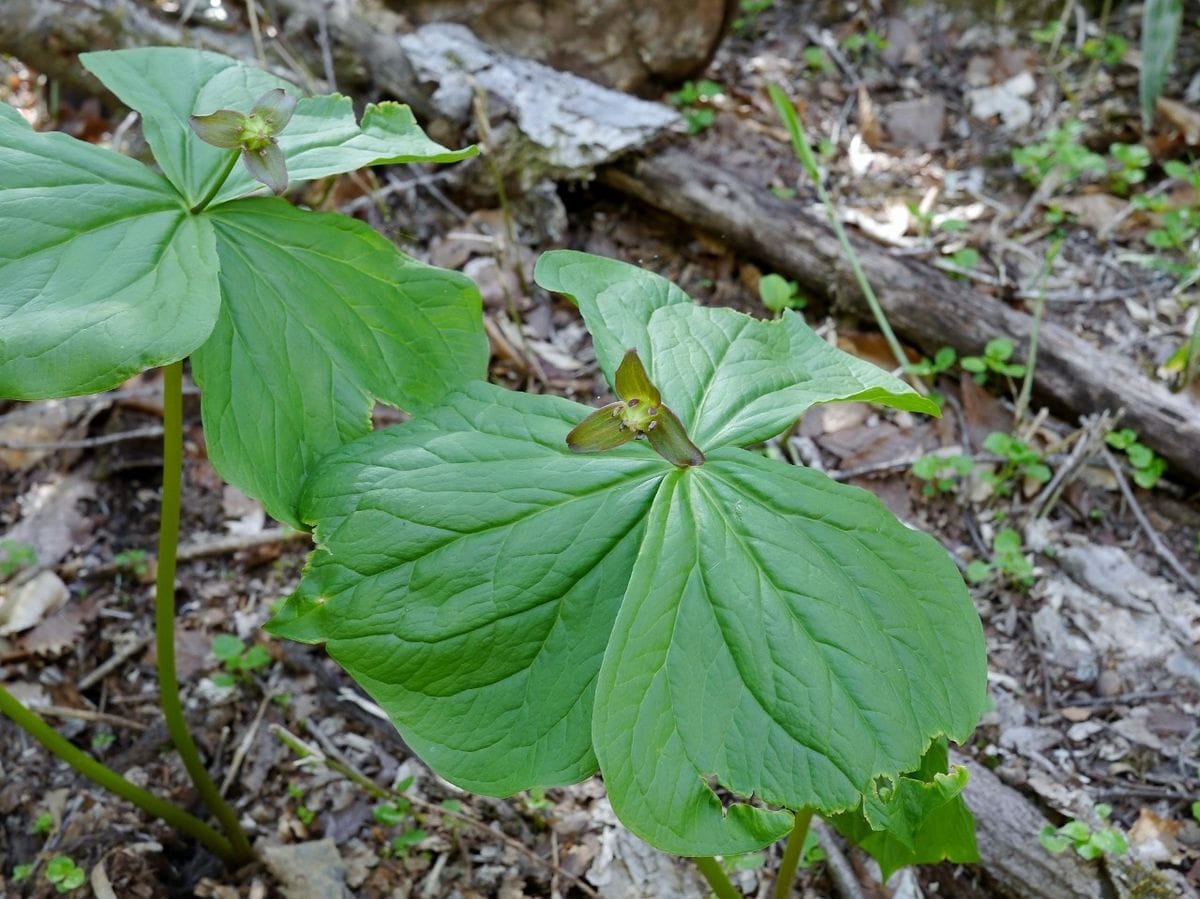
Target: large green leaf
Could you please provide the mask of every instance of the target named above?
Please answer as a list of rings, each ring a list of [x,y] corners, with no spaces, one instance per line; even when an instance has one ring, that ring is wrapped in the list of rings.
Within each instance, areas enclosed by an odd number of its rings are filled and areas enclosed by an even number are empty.
[[[31,127],[18,110],[6,102],[0,103],[0,121],[5,121],[27,128]]]
[[[682,419],[693,440],[704,450],[715,446],[752,444],[781,433],[814,404],[847,401],[864,401],[938,415],[938,406],[877,366],[838,350],[822,339],[791,310],[775,321],[758,320],[728,308],[704,308],[688,303],[656,309],[649,322],[651,374],[667,402]]]
[[[627,349],[638,349],[666,403],[679,415],[694,442],[706,451],[711,447],[757,443],[786,429],[813,404],[843,401],[867,401],[937,415],[938,406],[876,366],[842,352],[826,343],[790,311],[777,321],[758,320],[730,309],[697,307],[682,291],[666,279],[617,261],[570,251],[545,253],[534,272],[542,287],[574,298],[593,336],[598,360],[611,385],[616,368]]]
[[[319,545],[301,590],[268,627],[284,637],[328,641],[328,651],[386,709],[407,741],[436,770],[466,788],[501,795],[534,786],[574,782],[596,770],[589,733],[595,678],[641,535],[642,520],[658,482],[671,466],[640,446],[590,466],[567,453],[563,436],[586,409],[560,399],[511,393],[479,383],[418,422],[375,434],[340,450],[321,466],[302,504],[303,517],[318,524],[315,536]]]
[[[761,324],[725,311],[698,309],[654,279],[639,280],[617,264],[597,268],[614,276],[611,292],[588,285],[591,258],[558,254],[538,272],[544,285],[574,295],[597,334],[600,359],[631,345],[648,354],[665,403],[678,405],[711,440],[705,464],[678,470],[636,441],[596,455],[572,456],[565,436],[590,410],[561,400],[507,393],[482,384],[469,387],[416,421],[354,442],[318,467],[301,502],[301,517],[315,524],[319,548],[301,585],[270,625],[280,635],[328,644],[330,652],[384,707],[416,750],[443,776],[473,789],[500,794],[584,776],[598,762],[617,814],[630,829],[660,848],[683,854],[729,854],[763,846],[792,827],[792,810],[807,807],[830,814],[859,808],[914,769],[935,737],[966,738],[982,712],[986,672],[981,625],[955,566],[934,540],[904,527],[871,495],[806,469],[781,465],[721,442],[750,439],[791,418],[810,403],[850,395],[908,402],[903,389],[809,343],[800,321]],[[788,368],[789,351],[806,357],[807,368]],[[737,372],[765,382],[747,392]]]
[[[144,131],[159,164],[192,207],[202,199],[221,172],[230,152],[200,142],[188,126],[188,116],[228,108],[246,113],[263,93],[278,86],[297,96],[300,89],[264,71],[219,54],[182,48],[158,47],[81,54],[81,61],[123,102],[142,115]],[[414,161],[453,162],[475,154],[474,147],[454,152],[426,138],[406,105],[391,102],[368,105],[360,127],[349,98],[338,95],[301,98],[294,114],[279,140],[291,181],[310,180],[377,164]],[[264,189],[239,165],[216,198],[220,203]]]
[[[674,304],[691,304],[691,299],[685,292],[665,278],[620,261],[575,251],[549,251],[540,257],[535,267],[535,280],[544,289],[568,296],[578,305],[593,339],[597,360],[610,385],[614,383],[615,373],[628,349],[637,349],[643,360],[650,359],[647,325],[653,312],[662,307]]]
[[[0,125],[0,284],[0,397],[31,399],[104,390],[147,368],[180,359],[201,343],[212,329],[218,311],[217,261],[212,230],[207,222],[188,216],[171,184],[139,163],[59,133],[38,134],[5,118]]]
[[[832,481],[817,471],[774,463],[742,450],[727,448],[712,452],[704,466],[675,473],[657,499],[601,671],[592,733],[612,804],[626,826],[656,846],[679,854],[710,855],[745,851],[763,843],[764,832],[785,833],[788,821],[740,803],[742,818],[726,813],[707,782],[710,778],[742,800],[752,797],[768,806],[834,812],[855,807],[876,779],[916,768],[931,738],[945,734],[962,741],[975,726],[984,704],[986,671],[980,623],[954,565],[935,540],[902,526],[873,495]]]
[[[299,211],[282,200],[255,198],[222,205],[211,212],[221,263],[221,292],[225,301],[212,336],[193,354],[194,374],[202,389],[202,410],[210,454],[221,475],[263,501],[270,514],[283,521],[298,525],[294,504],[313,464],[336,447],[370,430],[370,413],[375,397],[410,411],[421,411],[458,386],[485,375],[487,355],[478,291],[466,277],[412,261],[367,226],[342,216]]]

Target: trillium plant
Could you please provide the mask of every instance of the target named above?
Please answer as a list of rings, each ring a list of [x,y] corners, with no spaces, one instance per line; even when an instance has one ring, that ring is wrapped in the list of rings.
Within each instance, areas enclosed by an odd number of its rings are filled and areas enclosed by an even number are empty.
[[[809,821],[816,813],[877,858],[885,873],[911,863],[975,858],[974,825],[961,796],[967,773],[949,764],[948,741],[965,741],[984,708],[986,670],[981,625],[955,566],[934,540],[901,524],[871,494],[755,452],[814,405],[853,400],[935,415],[938,407],[891,376],[826,344],[791,311],[768,323],[728,309],[701,308],[669,281],[622,263],[567,251],[545,254],[535,271],[539,285],[577,302],[616,400],[597,410],[557,397],[514,393],[485,382],[487,354],[478,293],[465,277],[417,263],[360,222],[296,208],[275,195],[291,184],[390,161],[455,161],[471,155],[430,142],[402,104],[368,105],[359,121],[343,96],[306,97],[278,78],[214,53],[158,48],[85,54],[82,62],[141,118],[154,168],[60,134],[38,134],[0,103],[0,397],[29,400],[105,390],[150,367],[164,368],[164,480],[156,591],[156,641],[163,710],[171,737],[217,827],[183,811],[93,760],[0,687],[0,710],[79,770],[195,838],[233,866],[252,857],[250,843],[212,781],[184,724],[173,660],[174,581],[182,466],[182,360],[191,358],[209,455],[218,472],[293,527],[313,527],[316,545],[299,586],[267,623],[272,634],[324,646],[390,716],[411,747],[445,779],[491,796],[577,782],[599,771],[620,821],[654,847],[695,859],[720,897],[737,895],[715,857],[743,853],[788,837],[776,895],[788,896]],[[376,399],[406,409],[411,421],[373,433],[369,414]]]
[[[468,384],[410,422],[350,442],[320,462],[299,499],[299,517],[315,526],[316,548],[299,587],[267,625],[275,635],[323,644],[387,712],[411,747],[442,776],[464,788],[493,795],[571,783],[600,771],[614,810],[629,830],[663,851],[694,857],[720,896],[737,895],[713,857],[752,851],[790,835],[777,895],[787,896],[808,823],[818,813],[877,858],[885,873],[910,863],[975,859],[974,824],[961,798],[966,770],[948,767],[947,741],[968,737],[984,707],[986,669],[981,625],[958,571],[936,541],[901,524],[874,496],[815,471],[768,460],[752,447],[785,431],[813,404],[859,400],[936,415],[936,406],[891,376],[826,344],[791,311],[767,323],[728,309],[699,307],[671,282],[622,263],[564,250],[541,257],[537,283],[578,303],[617,401],[596,411],[558,397],[515,393],[484,383]]]
[[[173,619],[182,453],[182,359],[190,356],[192,376],[199,387],[208,455],[222,477],[260,499],[275,518],[300,527],[296,499],[310,469],[329,451],[369,432],[376,398],[416,413],[436,403],[444,391],[485,375],[487,354],[478,292],[466,277],[418,263],[364,224],[340,215],[303,211],[272,195],[293,184],[381,163],[460,160],[475,150],[452,151],[426,138],[406,106],[390,102],[367,106],[359,122],[346,96],[302,97],[290,83],[217,54],[172,47],[82,54],[82,63],[140,117],[154,159],[153,167],[59,133],[35,133],[10,106],[0,107],[0,397],[27,400],[103,391],[150,367],[164,367],[164,479],[156,596],[156,639],[164,718],[190,776],[221,828],[216,830],[87,757],[0,687],[0,709],[85,773],[199,840],[232,865],[252,854],[234,813],[217,792],[184,725],[174,667]]]

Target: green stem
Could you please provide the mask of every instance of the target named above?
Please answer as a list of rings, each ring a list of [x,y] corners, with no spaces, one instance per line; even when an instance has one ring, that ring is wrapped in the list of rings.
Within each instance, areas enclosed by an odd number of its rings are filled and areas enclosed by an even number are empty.
[[[726,873],[717,861],[712,857],[695,857],[693,860],[718,899],[743,899],[742,895],[734,886]]]
[[[229,841],[213,828],[174,805],[133,784],[118,773],[85,753],[51,727],[39,716],[28,709],[0,685],[0,712],[7,716],[49,750],[81,774],[113,793],[129,801],[147,813],[161,819],[177,830],[195,839],[231,866],[236,862],[236,856]]]
[[[188,211],[192,214],[197,214],[205,209],[213,200],[230,175],[240,156],[240,150],[232,152],[225,166],[214,183],[203,199]]]
[[[1040,330],[1046,304],[1045,281],[1054,262],[1062,247],[1063,238],[1059,237],[1053,241],[1046,255],[1038,280],[1038,292],[1030,330],[1030,342],[1023,382],[1015,405],[1014,418],[1015,425],[1020,425],[1030,401],[1036,363]]]
[[[182,360],[164,367],[163,420],[163,478],[157,566],[155,612],[155,639],[161,708],[168,732],[200,797],[219,822],[230,842],[234,861],[242,863],[253,859],[253,852],[233,810],[223,799],[205,767],[189,731],[184,716],[175,664],[175,583],[182,482]]]
[[[783,858],[777,876],[774,893],[775,899],[789,899],[806,838],[814,811],[806,808],[796,812],[794,825],[786,843]]]
[[[789,133],[794,152],[814,184],[829,220],[848,260],[857,283],[871,310],[875,320],[902,372],[907,372],[908,359],[894,333],[878,299],[864,271],[820,176],[820,171],[804,128],[792,103],[777,85],[768,85],[768,92]],[[919,379],[912,378],[913,385],[923,394]]]

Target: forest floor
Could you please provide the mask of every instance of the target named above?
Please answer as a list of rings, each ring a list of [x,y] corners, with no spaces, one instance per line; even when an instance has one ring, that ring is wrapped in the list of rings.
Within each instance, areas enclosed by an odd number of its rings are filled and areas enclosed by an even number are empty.
[[[1063,20],[997,24],[971,11],[920,5],[886,16],[824,16],[811,5],[778,1],[742,18],[693,92],[672,98],[696,131],[671,138],[799,203],[815,202],[764,91],[768,82],[787,84],[818,147],[827,185],[845,222],[897,254],[917,254],[1002,302],[1030,310],[1044,297],[1047,318],[1128,357],[1175,389],[1198,390],[1187,378],[1186,345],[1197,331],[1200,215],[1200,78],[1181,64],[1153,129],[1143,133],[1138,110],[1137,18],[1122,6],[1105,26],[1069,2]],[[763,452],[872,490],[903,520],[937,536],[967,575],[988,637],[991,708],[966,751],[1032,800],[1057,824],[1078,820],[1122,833],[1130,856],[1159,871],[1181,894],[1200,885],[1200,598],[1193,587],[1200,570],[1200,472],[1162,471],[1129,434],[1105,440],[1112,418],[1062,421],[1033,406],[1016,410],[1021,373],[1006,369],[1002,342],[990,361],[931,359],[928,382],[946,401],[939,421],[854,404],[817,409]],[[276,896],[298,872],[333,872],[359,897],[705,896],[690,866],[652,851],[618,826],[599,781],[501,800],[464,794],[422,766],[384,716],[318,648],[283,644],[260,631],[272,605],[297,585],[309,541],[270,522],[257,502],[224,485],[207,460],[194,389],[186,417],[184,545],[178,588],[178,667],[194,734],[254,839],[274,847],[264,863],[232,876],[213,858],[78,777],[8,722],[0,720],[0,895],[56,895],[45,875],[50,858],[65,854],[91,878],[77,895],[251,897]],[[159,377],[152,372],[104,395],[0,407],[0,681],[76,743],[139,783],[187,804],[195,799],[160,722],[152,645],[154,552],[161,467]],[[514,197],[509,209],[456,194],[453,178],[430,182],[400,168],[400,187],[380,192],[372,174],[346,177],[323,193],[322,204],[365,218],[417,257],[468,273],[482,288],[497,383],[599,403],[605,393],[584,328],[571,304],[530,287],[537,253],[561,245],[635,262],[673,279],[700,302],[770,316],[757,291],[765,271],[721,242],[594,184],[559,185],[556,199]],[[843,853],[866,896],[992,896],[985,874],[970,867],[936,865],[880,885],[866,857],[828,840],[803,869],[796,890],[809,897],[837,894],[822,852]],[[57,126],[104,144],[125,118],[87,98],[49,114],[36,74],[10,59],[2,89],[43,128]],[[821,298],[793,296],[793,305],[830,341],[890,368],[886,347],[870,323],[840,318]],[[746,895],[766,896],[778,849],[727,861]],[[1200,60],[1193,28],[1178,59]],[[394,410],[377,410],[381,427],[399,420]]]

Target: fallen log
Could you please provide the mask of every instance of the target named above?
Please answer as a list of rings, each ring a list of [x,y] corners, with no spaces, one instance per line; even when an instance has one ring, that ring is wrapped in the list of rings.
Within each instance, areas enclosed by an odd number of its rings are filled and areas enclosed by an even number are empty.
[[[1054,855],[1045,850],[1039,842],[1038,835],[1044,826],[1050,823],[1040,811],[1019,792],[1003,783],[994,773],[974,761],[955,753],[951,762],[968,767],[970,777],[963,797],[976,820],[978,846],[981,863],[987,876],[1002,893],[1015,899],[1101,899],[1115,894],[1098,864],[1083,861],[1073,852]]]
[[[735,174],[698,159],[681,149],[669,148],[653,156],[632,160],[602,171],[601,180],[620,191],[718,236],[724,242],[798,283],[809,292],[830,297],[838,306],[866,316],[870,313],[832,229],[823,216],[776,197]],[[1136,429],[1140,439],[1169,461],[1176,474],[1191,481],[1200,480],[1200,404],[1185,393],[1174,394],[1145,375],[1127,359],[1103,350],[1055,323],[1042,323],[1035,374],[1035,395],[1053,410],[1073,420],[1090,411],[1125,409],[1122,423]],[[961,354],[980,354],[989,339],[1002,336],[1012,339],[1023,362],[1033,321],[1031,316],[951,279],[918,259],[894,255],[869,241],[851,238],[894,330],[931,355],[939,346],[950,345]]]

